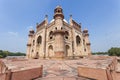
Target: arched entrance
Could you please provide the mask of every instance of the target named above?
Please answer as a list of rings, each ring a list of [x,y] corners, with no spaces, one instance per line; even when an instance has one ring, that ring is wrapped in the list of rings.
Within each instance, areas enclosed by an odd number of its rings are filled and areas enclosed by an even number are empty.
[[[54,57],[54,55],[53,46],[51,44],[48,48],[48,56],[49,58]]]
[[[36,43],[36,49],[35,53],[36,51],[35,56],[36,59],[40,57],[40,52],[41,54],[40,50],[42,46],[41,47],[42,43],[42,36],[40,34],[37,38]]]
[[[38,59],[39,57],[39,53],[37,52],[34,59]]]

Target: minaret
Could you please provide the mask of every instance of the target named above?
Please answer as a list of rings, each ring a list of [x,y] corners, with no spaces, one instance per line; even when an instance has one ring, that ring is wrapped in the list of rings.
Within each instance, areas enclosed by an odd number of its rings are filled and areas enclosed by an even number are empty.
[[[32,42],[31,44],[34,33],[34,30],[31,29],[29,32],[28,38],[27,49],[27,58],[32,58],[30,50],[31,50],[31,46]]]
[[[89,34],[87,29],[86,29],[84,30],[83,31],[84,37],[86,42],[86,46],[88,55],[91,55],[91,51],[90,46],[91,45],[89,39]]]
[[[73,27],[72,19],[72,15],[70,15],[69,23],[71,27],[72,25]]]
[[[65,34],[63,26],[63,21],[64,17],[62,8],[60,7],[62,6],[57,6],[55,10],[54,9],[54,13],[55,27],[54,33],[55,39],[55,40],[54,44],[55,42],[54,47],[55,57],[58,58],[64,58],[65,54],[65,49],[64,36],[64,32]]]
[[[48,24],[48,15],[45,15],[45,26],[49,25]]]

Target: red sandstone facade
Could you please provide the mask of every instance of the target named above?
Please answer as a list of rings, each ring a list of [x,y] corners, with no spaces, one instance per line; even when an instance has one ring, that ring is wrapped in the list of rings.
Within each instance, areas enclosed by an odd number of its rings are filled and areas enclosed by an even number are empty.
[[[45,20],[40,23],[36,25],[36,31],[32,30],[30,30],[29,35],[27,47],[27,58],[59,58],[65,58],[82,57],[87,56],[91,54],[90,44],[89,37],[88,39],[89,35],[88,30],[83,30],[82,32],[81,26],[82,28],[81,24],[79,24],[72,19],[72,16],[70,16],[69,24],[64,18],[63,9],[59,6],[57,6],[54,10],[54,14],[53,19],[52,19],[49,24],[48,19],[46,15]]]

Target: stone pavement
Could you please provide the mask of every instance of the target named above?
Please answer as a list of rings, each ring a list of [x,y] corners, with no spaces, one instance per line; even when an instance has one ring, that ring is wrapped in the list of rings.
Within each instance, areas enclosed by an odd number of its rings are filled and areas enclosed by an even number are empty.
[[[97,68],[105,69],[112,61],[112,58],[106,57],[105,59],[101,57],[94,57],[96,58],[92,57],[94,58],[88,58],[69,60],[60,60],[44,59],[32,59],[16,60],[2,60],[8,68],[9,69],[14,70],[12,71],[17,70],[22,70],[34,68],[39,67],[42,65],[43,65],[43,73],[42,78],[34,79],[37,80],[92,80],[94,79],[90,79],[82,77],[78,77],[78,73],[77,69],[78,70],[77,68],[80,66],[82,67]]]
[[[49,61],[43,61],[42,64],[44,62],[43,67],[43,77],[41,78],[35,79],[38,80],[92,80],[87,78],[82,77],[78,77],[78,75],[77,68],[79,64],[75,63],[79,61],[75,60],[47,60]]]
[[[68,64],[67,62],[63,61],[52,61],[50,62],[49,63],[49,64],[42,66],[44,67],[43,70],[43,77],[50,77],[63,76],[77,76],[77,67],[78,66],[74,67],[73,66]]]

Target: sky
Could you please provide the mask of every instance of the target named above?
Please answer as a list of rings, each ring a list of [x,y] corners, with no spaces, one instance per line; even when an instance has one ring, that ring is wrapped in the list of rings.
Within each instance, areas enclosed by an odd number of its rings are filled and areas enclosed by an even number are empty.
[[[54,10],[57,5],[58,5],[62,6],[66,20],[69,21],[69,15],[73,14],[72,15],[74,20],[79,23],[82,23],[82,30],[87,28],[89,31],[90,36],[89,37],[91,44],[91,46],[92,52],[96,52],[101,51],[105,52],[106,51],[112,47],[120,47],[120,0],[0,0],[0,50],[7,50],[13,52],[26,52],[26,46],[28,38],[28,33],[31,28],[33,28],[35,31],[36,25],[36,23],[39,23],[43,21],[47,13],[49,21],[53,18]]]

